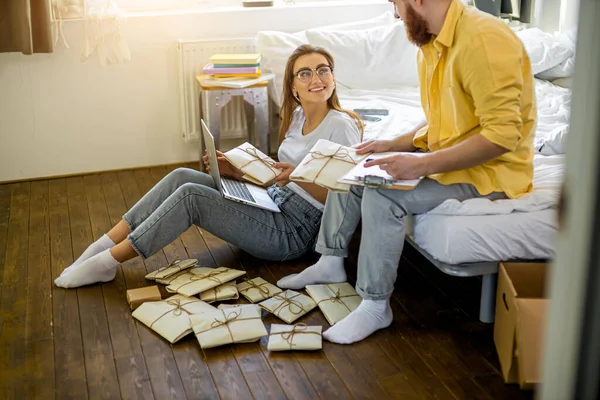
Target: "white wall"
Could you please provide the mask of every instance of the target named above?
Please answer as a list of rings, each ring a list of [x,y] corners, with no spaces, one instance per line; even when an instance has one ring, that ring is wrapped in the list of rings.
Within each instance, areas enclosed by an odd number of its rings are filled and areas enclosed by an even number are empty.
[[[83,21],[64,22],[63,27],[71,48],[67,50],[59,44],[54,54],[27,56],[16,54],[0,54],[0,182],[14,180],[154,165],[197,160],[196,143],[185,143],[182,138],[179,117],[176,53],[175,40],[195,38],[249,36],[260,30],[279,30],[292,32],[313,27],[370,18],[388,10],[391,6],[385,3],[349,6],[303,7],[231,11],[227,13],[201,13],[139,17],[131,18],[122,24],[122,33],[132,51],[132,60],[120,65],[100,66],[96,55],[83,64],[79,59],[82,47]]]

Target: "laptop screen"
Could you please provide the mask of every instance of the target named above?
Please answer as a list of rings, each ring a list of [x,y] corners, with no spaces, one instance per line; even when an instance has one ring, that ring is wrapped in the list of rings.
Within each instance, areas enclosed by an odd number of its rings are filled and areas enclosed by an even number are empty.
[[[219,191],[223,194],[222,184],[221,183],[220,173],[218,167],[217,155],[214,140],[214,138],[210,132],[203,119],[201,119],[202,130],[203,134],[205,148],[209,158],[210,174],[213,178],[216,186]]]

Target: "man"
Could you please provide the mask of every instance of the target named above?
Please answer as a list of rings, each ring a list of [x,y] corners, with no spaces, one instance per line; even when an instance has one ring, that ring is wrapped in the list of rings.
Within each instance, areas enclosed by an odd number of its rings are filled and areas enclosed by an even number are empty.
[[[322,221],[316,250],[322,254],[318,262],[301,273],[286,277],[278,282],[279,287],[300,289],[308,284],[342,282],[346,280],[342,258],[347,256],[349,242],[362,215],[362,232],[358,264],[357,292],[364,299],[358,308],[322,335],[328,340],[337,343],[351,343],[362,340],[377,330],[389,326],[392,320],[390,301],[405,237],[404,216],[426,213],[448,199],[465,200],[476,197],[489,199],[515,198],[531,191],[533,170],[533,137],[536,112],[532,72],[529,59],[519,39],[498,19],[462,4],[461,0],[394,0],[396,17],[404,20],[409,39],[420,47],[418,59],[421,99],[427,123],[393,140],[367,142],[360,146],[361,153],[393,151],[399,154],[368,163],[385,170],[396,179],[411,179],[427,176],[414,190],[407,191],[353,187],[348,194],[329,193]]]

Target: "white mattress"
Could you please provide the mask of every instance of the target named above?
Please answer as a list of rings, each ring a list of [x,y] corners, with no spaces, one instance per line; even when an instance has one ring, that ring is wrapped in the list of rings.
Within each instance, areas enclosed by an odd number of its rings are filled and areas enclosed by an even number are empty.
[[[541,211],[529,212],[514,212],[509,214],[461,216],[428,214],[416,216],[414,228],[414,238],[417,244],[437,260],[450,264],[518,259],[527,260],[552,258],[554,250],[554,239],[556,232],[556,209],[546,209]]]

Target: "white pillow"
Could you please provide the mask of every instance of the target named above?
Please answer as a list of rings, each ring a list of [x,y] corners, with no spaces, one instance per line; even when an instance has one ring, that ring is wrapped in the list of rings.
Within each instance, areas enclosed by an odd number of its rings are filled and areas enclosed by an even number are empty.
[[[262,55],[261,68],[266,72],[271,72],[275,74],[274,84],[270,86],[270,96],[280,107],[284,73],[287,60],[293,51],[299,46],[303,44],[309,43],[304,30],[293,34],[277,31],[261,31],[257,33],[256,47],[256,51]],[[387,11],[373,18],[349,23],[331,25],[315,28],[312,31],[337,31],[366,29],[378,26],[388,26],[396,22],[392,11]]]
[[[399,21],[390,25],[376,27],[364,30],[336,31],[306,30],[306,35],[310,43],[324,48],[332,53],[336,67],[334,73],[338,82],[353,89],[375,90],[380,89],[396,89],[407,86],[418,87],[417,54],[419,48],[409,42],[403,23]]]
[[[573,76],[575,63],[576,51],[576,45],[577,27],[574,27],[561,34],[556,38],[563,46],[569,48],[572,52],[574,54],[559,64],[547,70],[536,75],[537,78],[552,81],[561,78],[567,78]]]
[[[530,58],[532,66],[533,74],[537,75],[559,65],[573,55],[573,51],[559,40],[551,35],[542,31],[536,27],[515,32],[523,43],[526,51]]]

